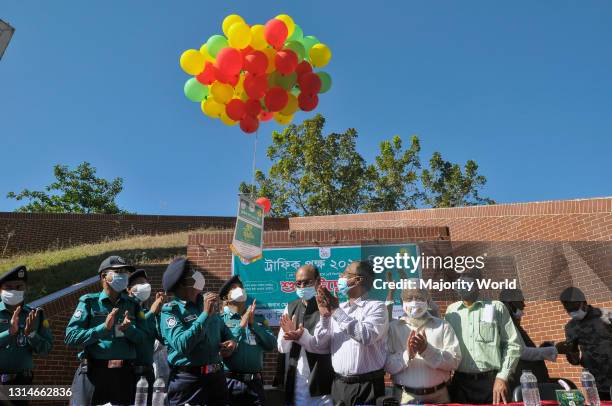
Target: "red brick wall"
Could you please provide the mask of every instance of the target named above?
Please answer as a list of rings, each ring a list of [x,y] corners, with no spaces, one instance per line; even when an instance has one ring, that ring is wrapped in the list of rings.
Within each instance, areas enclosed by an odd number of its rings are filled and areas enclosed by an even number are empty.
[[[569,318],[557,300],[551,300],[563,288],[572,285],[582,288],[590,302],[601,307],[612,307],[612,271],[609,244],[612,239],[612,197],[578,200],[526,203],[443,209],[431,209],[336,216],[293,218],[289,220],[291,230],[332,229],[426,226],[448,226],[452,241],[529,242],[532,252],[522,249],[523,257],[526,263],[519,271],[522,286],[529,298],[537,298],[540,293],[543,300],[528,301],[523,325],[536,344],[549,340],[564,340],[564,326]],[[561,355],[555,363],[547,362],[552,376],[562,376],[578,382],[579,368],[570,366]],[[607,242],[607,258],[601,256],[602,251],[593,243],[585,244],[594,241]],[[593,266],[600,271],[594,276],[592,260],[598,262]]]
[[[0,258],[20,253],[67,247],[80,244],[97,242],[130,235],[157,235],[206,228],[230,229],[234,227],[235,217],[193,216],[120,215],[47,214],[16,213],[0,212]],[[288,219],[267,219],[266,224],[266,229],[288,229]]]

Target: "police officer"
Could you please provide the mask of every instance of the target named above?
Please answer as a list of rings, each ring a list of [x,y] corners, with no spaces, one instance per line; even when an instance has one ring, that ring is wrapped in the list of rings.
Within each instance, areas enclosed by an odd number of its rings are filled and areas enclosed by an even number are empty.
[[[161,333],[168,350],[168,359],[171,369],[168,387],[168,399],[171,406],[189,404],[193,406],[200,405],[225,405],[227,401],[226,385],[221,358],[229,356],[237,346],[234,337],[221,318],[218,307],[218,295],[210,292],[202,294],[205,284],[203,273],[191,269],[188,261],[184,258],[177,258],[169,265],[164,273],[162,283],[165,291],[174,293],[174,297],[162,307],[160,326]]]
[[[41,308],[35,310],[24,304],[24,295],[27,283],[27,270],[25,266],[19,266],[0,277],[0,376],[2,385],[31,385],[33,378],[33,355],[46,355],[51,351],[53,338],[49,326],[49,322],[45,318]],[[18,405],[28,405],[26,400],[12,403]]]
[[[127,264],[120,256],[110,256],[102,262],[98,270],[102,287],[102,292],[83,295],[80,299],[76,309],[70,320],[66,329],[65,343],[69,346],[79,347],[83,349],[78,355],[82,362],[75,378],[75,383],[79,375],[86,374],[94,389],[88,404],[100,405],[110,402],[114,405],[130,405],[134,403],[135,387],[134,362],[136,358],[136,346],[142,344],[144,337],[142,326],[145,317],[138,302],[129,296],[126,290],[128,284],[129,272],[134,270],[134,266]],[[81,397],[89,398],[89,394],[82,396],[86,388],[73,385],[73,399],[71,404],[83,405],[83,400],[74,401]]]
[[[134,370],[137,382],[143,376],[148,380],[148,405],[152,405],[152,395],[155,376],[153,366],[153,357],[155,344],[155,340],[160,338],[158,328],[158,318],[166,295],[162,292],[158,292],[154,301],[148,310],[144,304],[149,298],[151,294],[151,287],[145,269],[138,269],[130,274],[128,282],[128,294],[135,299],[141,304],[141,310],[144,315],[144,321],[142,327],[144,335],[144,339],[141,345],[136,346],[136,357]]]
[[[589,305],[584,294],[579,288],[569,287],[560,294],[560,300],[564,308],[571,318],[565,327],[566,341],[555,344],[560,353],[565,354],[568,362],[574,365],[580,365],[590,371],[595,378],[600,400],[610,400],[611,396],[610,391],[612,384],[612,309],[600,308]]]
[[[229,401],[230,406],[254,405],[261,406],[265,405],[265,393],[261,372],[263,368],[263,351],[272,351],[276,345],[276,338],[268,327],[268,321],[261,315],[255,315],[256,303],[255,299],[250,306],[246,306],[247,296],[239,276],[234,276],[220,288],[219,295],[224,302],[223,320],[237,340],[238,344],[236,351],[229,357],[224,359]]]

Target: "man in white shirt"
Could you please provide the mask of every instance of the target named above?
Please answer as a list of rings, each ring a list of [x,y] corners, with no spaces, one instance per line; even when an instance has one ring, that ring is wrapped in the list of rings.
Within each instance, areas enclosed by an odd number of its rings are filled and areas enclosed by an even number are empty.
[[[299,268],[295,276],[296,280],[295,285],[298,298],[287,305],[281,318],[281,326],[277,340],[277,347],[282,356],[279,360],[276,382],[280,386],[284,386],[285,392],[285,404],[300,406],[332,406],[332,402],[330,393],[333,374],[329,349],[312,347],[312,334],[319,320],[319,310],[316,303],[316,290],[320,285],[320,275],[318,269],[312,265],[306,265]]]
[[[370,299],[367,294],[372,287],[374,274],[371,264],[365,261],[357,261],[350,264],[340,276],[338,283],[338,293],[348,296],[348,301],[339,304],[338,298],[334,297],[327,289],[320,287],[317,292],[317,302],[321,318],[315,330],[314,337],[306,337],[313,342],[310,346],[329,350],[332,355],[332,363],[335,375],[332,387],[332,397],[335,405],[374,405],[378,397],[384,396],[384,367],[386,359],[386,339],[388,327],[388,316],[384,302]]]
[[[459,365],[461,358],[459,342],[451,326],[445,321],[430,314],[428,310],[429,295],[426,289],[406,289],[401,292],[402,304],[405,315],[398,320],[394,320],[390,323],[387,343],[389,352],[385,364],[385,370],[391,374],[395,385],[394,394],[401,404],[414,403],[422,404],[426,403],[431,404],[449,403],[450,399],[447,387],[451,374]]]

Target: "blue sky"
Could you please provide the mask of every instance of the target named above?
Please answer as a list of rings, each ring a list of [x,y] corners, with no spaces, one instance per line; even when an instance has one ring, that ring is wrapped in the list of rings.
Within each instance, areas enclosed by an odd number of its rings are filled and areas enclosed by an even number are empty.
[[[124,177],[126,186],[118,201],[124,209],[149,214],[235,215],[238,182],[250,179],[253,138],[202,115],[198,105],[186,100],[181,90],[187,77],[178,66],[179,53],[188,48],[198,48],[211,34],[220,33],[223,17],[236,12],[252,24],[262,23],[280,13],[290,14],[303,29],[329,45],[334,55],[326,70],[333,76],[333,89],[322,97],[316,111],[326,115],[328,132],[354,127],[359,131],[358,149],[370,160],[375,156],[379,142],[398,134],[408,139],[411,134],[420,135],[425,159],[437,150],[452,161],[475,160],[489,180],[483,194],[503,203],[612,195],[610,156],[612,149],[612,2],[602,1],[427,2],[423,1],[284,1],[276,0],[186,1],[39,1],[2,0],[0,18],[16,26],[16,33],[0,64],[0,211],[14,210],[16,203],[3,198],[9,190],[39,189],[52,181],[51,167],[57,163],[72,165],[89,160],[105,178]],[[275,124],[262,122],[257,164],[266,169],[269,164],[263,153]],[[298,121],[315,113],[296,114]]]

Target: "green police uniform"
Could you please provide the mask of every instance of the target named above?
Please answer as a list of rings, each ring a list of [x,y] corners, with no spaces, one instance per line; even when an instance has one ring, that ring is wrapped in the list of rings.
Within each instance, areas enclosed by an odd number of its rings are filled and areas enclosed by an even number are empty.
[[[137,301],[129,296],[124,292],[120,293],[117,303],[112,303],[106,292],[102,292],[83,295],[80,299],[76,309],[66,328],[65,343],[69,346],[85,347],[83,351],[79,353],[79,359],[87,358],[99,360],[136,360],[136,346],[142,343],[145,336],[142,329],[143,318],[139,317],[140,307]],[[115,321],[115,327],[110,330],[106,330],[105,323],[106,317],[115,307],[119,308]],[[123,332],[119,332],[118,327],[123,321],[126,310],[133,323]]]
[[[235,339],[218,314],[210,315],[203,311],[202,297],[198,296],[197,304],[174,298],[162,307],[160,325],[160,331],[168,350],[168,361],[171,366],[201,366],[221,363],[221,358],[219,354],[219,344],[224,341]]]
[[[242,373],[255,373],[260,372],[263,368],[263,355],[264,351],[272,351],[276,346],[276,338],[268,327],[267,319],[260,315],[255,315],[253,325],[244,327],[240,327],[241,315],[230,310],[227,308],[223,315],[223,320],[232,333],[236,338],[238,346],[232,355],[228,358],[224,359],[225,369],[233,372]]]
[[[6,308],[5,303],[0,302],[0,374],[15,374],[25,372],[30,372],[33,368],[32,355],[46,355],[51,351],[53,339],[48,320],[41,317],[37,317],[29,335],[25,337],[24,332],[26,319],[28,315],[33,309],[26,305],[23,305],[19,316],[19,332],[12,337],[9,332],[11,320],[14,312]]]

